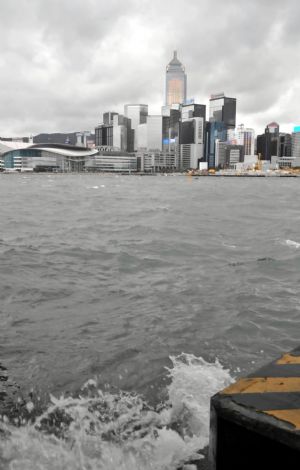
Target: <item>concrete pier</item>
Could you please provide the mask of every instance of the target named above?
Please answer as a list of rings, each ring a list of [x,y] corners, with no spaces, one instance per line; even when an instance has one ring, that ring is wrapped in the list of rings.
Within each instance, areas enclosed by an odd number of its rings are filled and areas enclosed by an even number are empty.
[[[249,469],[262,470],[274,469],[291,470],[300,468],[300,347],[284,355],[245,378],[239,380],[211,398],[211,410],[209,460],[210,470],[245,470]]]

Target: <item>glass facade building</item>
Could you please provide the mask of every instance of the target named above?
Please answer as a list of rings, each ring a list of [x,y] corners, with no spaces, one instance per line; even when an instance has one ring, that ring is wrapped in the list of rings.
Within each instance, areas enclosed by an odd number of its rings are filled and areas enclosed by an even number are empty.
[[[209,120],[210,124],[209,129],[209,141],[207,144],[207,159],[209,168],[215,168],[215,143],[216,139],[223,142],[227,142],[227,131],[230,129],[234,129],[236,125],[236,98],[230,98],[225,96],[224,93],[211,95],[209,102]]]
[[[14,150],[7,152],[3,155],[4,167],[6,170],[43,172],[47,171],[58,172],[73,172],[84,171],[87,159],[98,153],[97,150],[78,147],[60,144],[47,144],[41,145],[37,144],[30,147],[23,149]]]
[[[271,122],[273,123],[268,124],[265,129],[265,133],[257,137],[257,153],[261,155],[262,159],[270,161],[272,156],[279,156],[279,125],[275,122]]]
[[[181,62],[177,59],[177,51],[174,51],[174,55],[173,58],[167,66],[166,69],[166,79],[165,98],[165,102],[166,106],[170,106],[174,104],[180,104],[186,102],[187,88],[187,78],[185,73],[185,69]]]
[[[211,95],[209,102],[209,120],[216,122],[223,122],[227,129],[234,129],[236,125],[236,98],[225,97],[224,92],[216,95]]]

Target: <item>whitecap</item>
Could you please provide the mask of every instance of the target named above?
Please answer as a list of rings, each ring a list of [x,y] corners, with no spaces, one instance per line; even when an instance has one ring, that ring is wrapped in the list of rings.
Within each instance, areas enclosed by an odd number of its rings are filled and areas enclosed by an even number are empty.
[[[189,354],[183,354],[170,358],[173,366],[167,369],[171,382],[167,389],[169,398],[163,407],[156,409],[149,406],[141,397],[124,392],[114,393],[97,389],[96,379],[91,379],[84,384],[78,397],[51,397],[51,403],[45,412],[37,418],[34,424],[28,423],[17,428],[4,421],[1,426],[8,438],[0,440],[0,454],[6,462],[10,462],[10,468],[26,470],[37,468],[45,470],[81,470],[86,467],[92,470],[154,470],[176,470],[186,462],[202,458],[198,451],[208,445],[209,431],[209,409],[211,396],[232,382],[229,371],[223,368],[217,359],[213,364]],[[33,402],[27,405],[27,411],[33,410]]]
[[[296,242],[297,241],[289,240],[289,239],[285,241],[288,246],[292,247],[297,249],[300,248],[300,243]]]

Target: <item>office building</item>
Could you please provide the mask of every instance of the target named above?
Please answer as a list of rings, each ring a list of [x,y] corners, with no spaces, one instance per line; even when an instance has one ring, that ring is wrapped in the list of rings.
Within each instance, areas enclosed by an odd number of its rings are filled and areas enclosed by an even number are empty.
[[[208,126],[209,134],[207,141],[206,156],[209,168],[212,168],[216,166],[215,157],[215,141],[218,140],[223,142],[227,142],[227,132],[231,129],[235,129],[236,123],[236,98],[226,97],[224,93],[212,94],[209,101],[209,119],[210,125]]]
[[[95,146],[98,147],[102,146],[109,147],[113,147],[113,124],[101,124],[95,128]]]
[[[234,129],[236,125],[236,98],[230,98],[225,96],[223,92],[218,94],[211,95],[209,102],[209,118],[210,122],[223,122],[227,130],[230,129]]]
[[[149,115],[147,118],[147,150],[158,151],[162,151],[162,116],[160,115]]]
[[[203,117],[194,117],[196,118],[186,119],[180,123],[180,166],[179,164],[181,170],[192,169],[199,169],[199,162],[203,160],[204,154],[204,130],[205,122]]]
[[[292,134],[292,157],[299,159],[300,159],[300,126],[296,126],[294,129],[294,131]]]
[[[131,120],[131,129],[135,132],[133,133],[131,138],[133,142],[133,150],[137,150],[137,140],[135,135],[136,131],[138,125],[143,124],[147,122],[148,110],[148,105],[142,104],[128,104],[124,106],[124,112],[125,116]]]
[[[173,105],[170,107],[163,107],[162,112],[162,149],[165,154],[169,155],[173,155],[176,163],[175,164],[176,168],[179,169],[179,157],[180,153],[179,142],[179,130],[181,115],[180,111],[179,106]]]
[[[137,171],[137,155],[133,153],[112,150],[105,147],[100,147],[97,153],[90,156],[86,159],[85,164],[84,170],[88,172],[99,172],[118,173],[129,174],[133,173]]]
[[[236,164],[240,163],[244,161],[244,145],[239,145],[229,144],[225,142],[221,142],[218,138],[215,142],[215,167],[221,169],[227,168],[234,169]]]
[[[182,104],[180,108],[181,112],[181,121],[187,120],[196,117],[202,117],[205,123],[206,117],[206,105],[200,104],[190,103],[186,103],[188,104]]]
[[[242,145],[244,148],[244,155],[255,155],[255,133],[254,129],[250,128],[245,128],[244,124],[240,124],[237,128],[233,129],[229,129],[227,133],[227,139],[229,144],[236,145]]]
[[[266,160],[271,161],[271,156],[279,156],[279,124],[275,122],[271,122],[271,123],[267,125],[265,129],[265,133],[257,136],[257,154],[260,155],[262,160]]]
[[[103,123],[95,128],[95,147],[105,147],[123,151],[124,152],[129,151],[129,152],[133,151],[133,142],[131,124],[131,120],[124,116],[118,113],[114,112],[107,112],[103,114]]]
[[[287,133],[279,133],[278,152],[278,156],[279,158],[286,157],[290,157],[292,154],[292,138],[291,134]]]
[[[185,69],[181,62],[177,59],[177,51],[174,51],[173,59],[169,63],[166,68],[166,74],[165,97],[165,106],[171,106],[174,104],[180,104],[186,102],[187,88],[187,78],[185,73]]]
[[[147,173],[168,172],[177,170],[175,159],[175,155],[162,152],[154,151],[156,152],[146,152],[138,153],[138,159],[139,171]]]

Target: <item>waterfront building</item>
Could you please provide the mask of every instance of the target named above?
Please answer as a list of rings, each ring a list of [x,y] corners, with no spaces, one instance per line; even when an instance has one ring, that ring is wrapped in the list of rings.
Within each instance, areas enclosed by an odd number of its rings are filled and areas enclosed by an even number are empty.
[[[144,151],[157,151],[162,152],[162,131],[163,119],[161,115],[151,115],[147,116],[147,122],[139,125],[138,124],[136,131],[136,147],[139,152]]]
[[[158,151],[162,152],[162,116],[160,115],[149,115],[147,118],[147,150]]]
[[[271,123],[267,125],[265,129],[265,133],[257,136],[257,154],[261,155],[261,159],[271,161],[271,156],[279,156],[279,124],[275,122],[271,122]]]
[[[227,130],[230,129],[234,129],[236,125],[236,98],[232,98],[226,97],[224,93],[215,94],[211,95],[209,102],[209,118],[210,122],[223,122]]]
[[[85,171],[90,172],[98,172],[121,173],[125,173],[129,174],[137,172],[137,156],[135,153],[131,153],[119,151],[115,151],[105,147],[99,148],[97,153],[88,157],[86,160],[85,165]]]
[[[134,132],[134,134],[132,138],[133,142],[133,150],[137,150],[137,143],[136,132],[138,125],[143,124],[147,122],[148,110],[148,105],[144,104],[126,104],[124,107],[124,113],[127,118],[131,120],[131,128]]]
[[[147,137],[147,123],[143,123],[143,124],[138,125],[136,130],[135,133],[136,147],[138,152],[143,151],[147,151],[148,142]]]
[[[296,126],[294,129],[294,131],[292,134],[292,157],[299,159],[300,157],[300,126]]]
[[[179,156],[180,152],[179,145],[179,129],[181,116],[180,107],[175,105],[170,106],[172,107],[163,107],[162,112],[162,148],[163,152],[169,155],[173,155],[175,159],[176,163],[176,168],[179,168]]]
[[[199,163],[204,157],[204,128],[205,122],[202,116],[189,119],[184,119],[180,124],[180,170],[193,169],[199,169]]]
[[[131,139],[131,120],[128,118],[120,114],[115,114],[113,117],[113,148],[123,151],[129,151],[127,152],[133,151]]]
[[[208,168],[215,168],[216,164],[215,163],[215,146],[216,140],[223,142],[227,142],[227,132],[228,130],[224,122],[220,121],[221,122],[215,121],[211,121],[207,123],[206,143],[207,141],[206,150],[206,159],[208,163]]]
[[[25,148],[11,150],[3,154],[4,168],[9,171],[33,171],[40,172],[44,171],[61,172],[73,172],[84,171],[86,162],[88,158],[98,153],[97,150],[63,144],[35,144]]]
[[[227,134],[227,139],[229,144],[236,145],[242,145],[244,148],[244,155],[254,155],[255,151],[255,133],[254,129],[245,127],[244,124],[241,124],[234,129],[228,129]]]
[[[215,159],[215,142],[217,139],[223,142],[227,141],[227,131],[236,127],[236,98],[226,97],[224,93],[221,93],[211,95],[209,102],[209,120],[210,124],[208,128],[209,130],[209,135],[207,143],[206,157],[207,159],[209,168],[212,168],[216,166]]]
[[[279,137],[278,146],[279,146],[278,151],[278,155],[280,158],[283,157],[290,157],[292,154],[292,138],[291,134],[287,133],[279,133]]]
[[[124,151],[133,151],[133,141],[131,125],[131,120],[128,118],[118,113],[114,112],[107,112],[103,114],[103,123],[95,128],[95,147],[111,147],[112,149]]]
[[[171,106],[174,104],[181,104],[186,101],[187,91],[187,78],[185,73],[185,69],[181,62],[178,59],[177,55],[177,51],[174,51],[173,59],[169,63],[166,68],[166,74],[165,97],[165,106]]]
[[[223,142],[216,138],[215,145],[215,167],[224,169],[225,168],[234,169],[238,163],[244,162],[244,146],[242,145],[228,144],[230,143]]]
[[[176,168],[176,164],[175,155],[171,153],[172,154],[157,151],[153,152],[146,152],[138,153],[138,164],[140,172],[151,173],[164,172],[175,171],[177,167]]]
[[[101,146],[109,147],[113,147],[113,125],[112,123],[110,124],[101,124],[95,128],[95,144],[97,148]]]
[[[15,139],[11,138],[0,138],[0,156],[11,150],[16,150],[26,148],[32,145],[32,141],[30,142],[28,138],[23,140],[23,138],[19,138]]]

